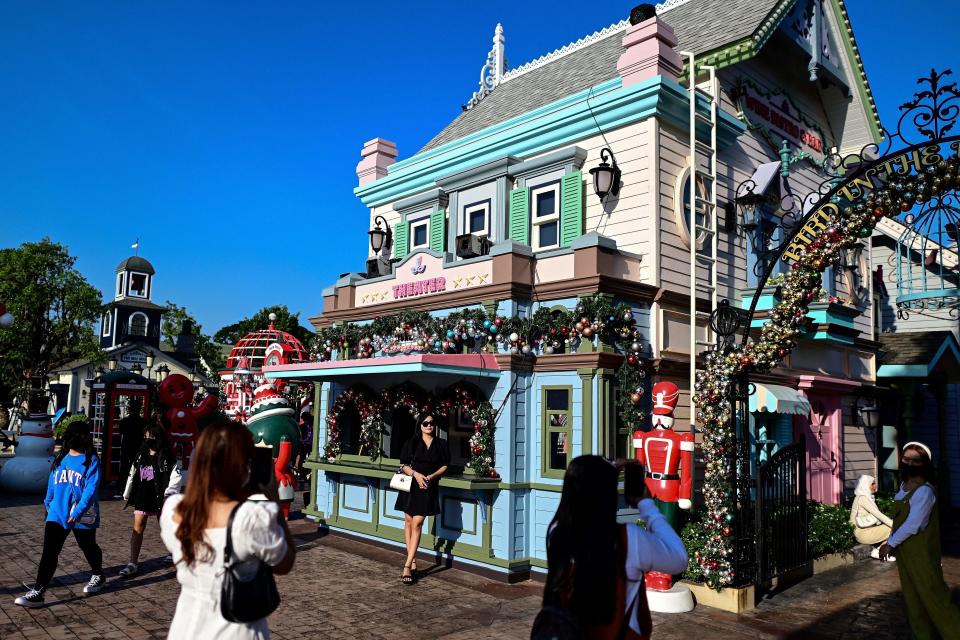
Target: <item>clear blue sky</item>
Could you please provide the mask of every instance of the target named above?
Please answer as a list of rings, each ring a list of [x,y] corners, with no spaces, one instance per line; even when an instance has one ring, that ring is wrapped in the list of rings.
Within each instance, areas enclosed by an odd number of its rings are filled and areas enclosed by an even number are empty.
[[[139,236],[142,254],[157,267],[155,300],[169,299],[189,308],[210,333],[267,305],[283,303],[307,317],[320,311],[322,291],[342,272],[364,268],[369,214],[352,193],[361,143],[378,135],[396,142],[402,158],[411,155],[450,120],[473,92],[497,22],[505,24],[507,59],[516,66],[625,17],[632,2],[359,2],[44,2],[5,0],[0,7],[0,247],[48,237],[68,245],[89,281],[109,292],[116,264],[131,253],[130,244]],[[914,89],[913,80],[934,66],[960,68],[955,29],[960,19],[959,3],[938,1],[846,0],[881,115],[888,121]]]

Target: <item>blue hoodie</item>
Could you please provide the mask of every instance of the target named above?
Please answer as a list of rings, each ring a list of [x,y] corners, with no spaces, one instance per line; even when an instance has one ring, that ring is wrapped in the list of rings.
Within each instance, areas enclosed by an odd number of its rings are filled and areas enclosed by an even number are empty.
[[[99,457],[92,455],[88,466],[84,466],[85,456],[67,454],[49,477],[45,505],[47,512],[46,521],[56,523],[65,528],[94,529],[99,527],[98,489],[101,475]],[[73,523],[66,522],[70,516],[76,518]]]

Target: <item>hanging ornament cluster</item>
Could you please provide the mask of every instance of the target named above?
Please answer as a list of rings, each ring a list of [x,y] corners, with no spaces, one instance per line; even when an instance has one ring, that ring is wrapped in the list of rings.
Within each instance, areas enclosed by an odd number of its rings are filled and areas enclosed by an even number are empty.
[[[470,439],[471,458],[467,465],[479,477],[498,479],[499,475],[494,468],[494,443],[495,413],[490,402],[482,400],[477,389],[463,383],[454,384],[438,399],[411,383],[403,384],[376,392],[360,385],[350,387],[339,394],[326,418],[327,430],[327,442],[324,449],[324,457],[330,462],[336,462],[343,451],[341,424],[344,412],[349,408],[355,408],[360,418],[359,453],[368,455],[372,461],[381,458],[385,453],[382,447],[383,436],[389,431],[385,416],[397,409],[406,408],[414,418],[429,412],[439,417],[447,417],[464,410],[473,424],[474,432]]]
[[[824,269],[839,261],[842,249],[851,247],[869,237],[879,220],[885,217],[894,217],[958,187],[958,158],[954,154],[915,174],[890,176],[888,183],[853,201],[836,200],[836,213],[799,255],[783,278],[781,299],[762,326],[759,339],[741,346],[737,345],[723,352],[709,352],[706,357],[705,369],[697,374],[695,385],[696,419],[704,431],[701,449],[705,465],[703,495],[706,506],[706,541],[698,561],[708,584],[717,589],[732,583],[735,576],[732,568],[733,542],[731,535],[735,489],[731,485],[735,443],[730,396],[735,377],[747,372],[767,373],[796,347],[807,321],[808,305],[817,299]]]

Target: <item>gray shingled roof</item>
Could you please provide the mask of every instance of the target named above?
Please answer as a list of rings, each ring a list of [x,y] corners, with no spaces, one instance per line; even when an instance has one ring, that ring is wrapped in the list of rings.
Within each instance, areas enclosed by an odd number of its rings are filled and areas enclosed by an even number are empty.
[[[155,270],[152,264],[144,258],[139,256],[131,256],[121,262],[118,266],[115,271],[119,273],[120,272],[130,270],[145,273],[151,275],[155,275]]]
[[[476,106],[462,113],[419,151],[427,151],[601,83],[617,76],[617,61],[623,51],[621,31],[606,37],[588,46],[500,84]],[[780,0],[689,0],[661,12],[659,16],[673,28],[679,42],[677,49],[698,54],[709,52],[753,34]]]
[[[885,333],[880,335],[881,353],[880,363],[886,365],[905,365],[930,364],[943,344],[947,340],[955,341],[951,331],[930,331],[928,332],[904,333]]]

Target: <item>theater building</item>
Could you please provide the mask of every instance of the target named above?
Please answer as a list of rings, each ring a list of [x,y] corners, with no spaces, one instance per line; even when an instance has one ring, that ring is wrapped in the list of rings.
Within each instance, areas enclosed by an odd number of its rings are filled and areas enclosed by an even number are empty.
[[[690,382],[707,346],[715,343],[708,317],[722,300],[746,306],[756,290],[768,240],[784,225],[774,204],[793,197],[801,211],[823,178],[821,165],[830,149],[858,150],[879,137],[878,118],[843,0],[670,0],[655,9],[610,15],[612,25],[513,69],[505,68],[506,36],[498,25],[479,87],[458,116],[417,152],[402,159],[386,134],[363,145],[355,194],[368,207],[371,251],[343,269],[356,268],[325,289],[313,322],[321,336],[311,362],[263,368],[268,378],[316,382],[317,428],[308,466],[315,469],[307,512],[334,532],[396,546],[403,545],[403,519],[389,485],[403,441],[415,432],[413,413],[427,406],[442,408],[442,434],[451,444],[453,468],[441,481],[441,513],[424,526],[423,551],[437,552],[459,564],[515,581],[546,570],[545,530],[558,505],[564,469],[580,453],[632,458],[633,419],[647,406],[651,383],[670,379],[681,388],[675,429],[691,430]],[[878,471],[877,434],[862,426],[854,404],[876,396],[878,338],[870,251],[828,271],[804,339],[782,368],[755,380],[750,427],[759,460],[804,434],[808,450],[810,496],[834,504],[850,493],[859,473]],[[763,292],[755,322],[759,324],[780,293],[774,285]]]

